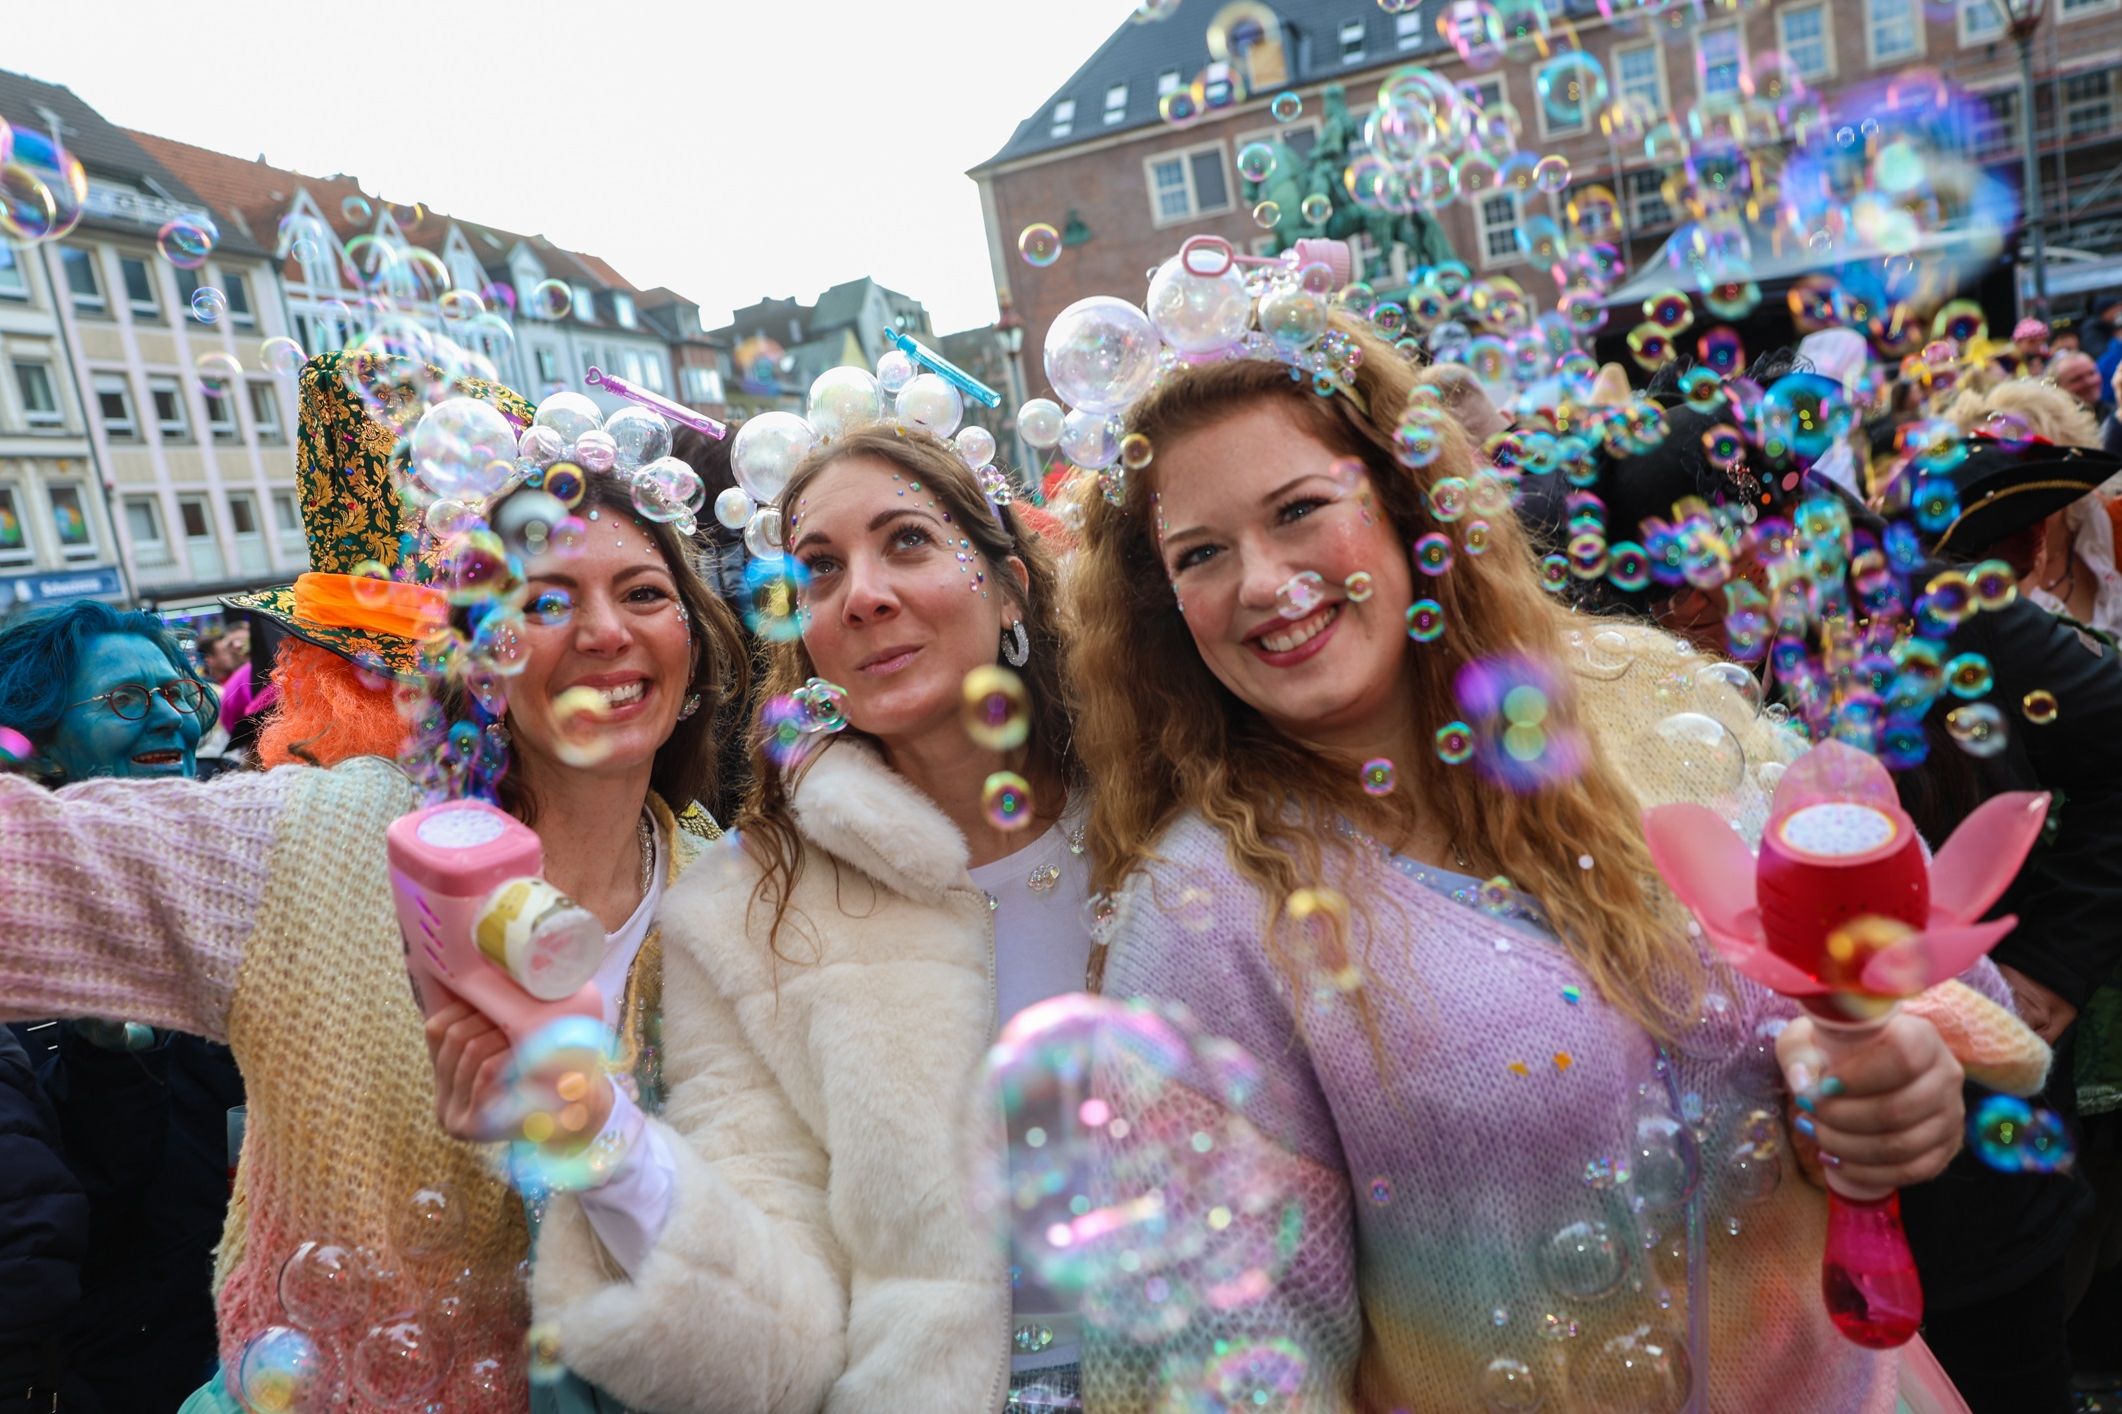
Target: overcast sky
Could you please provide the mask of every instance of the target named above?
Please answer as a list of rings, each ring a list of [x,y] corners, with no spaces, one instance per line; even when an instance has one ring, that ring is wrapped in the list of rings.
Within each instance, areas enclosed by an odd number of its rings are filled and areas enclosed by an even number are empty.
[[[543,0],[419,5],[222,0],[174,10],[116,0],[9,6],[0,65],[65,85],[115,123],[309,173],[348,172],[383,200],[412,201],[603,256],[640,287],[664,284],[699,302],[709,326],[764,295],[811,299],[829,285],[866,274],[925,303],[941,333],[991,321],[996,309],[976,186],[962,173],[984,158],[1132,12],[1132,0],[609,0],[570,6]]]

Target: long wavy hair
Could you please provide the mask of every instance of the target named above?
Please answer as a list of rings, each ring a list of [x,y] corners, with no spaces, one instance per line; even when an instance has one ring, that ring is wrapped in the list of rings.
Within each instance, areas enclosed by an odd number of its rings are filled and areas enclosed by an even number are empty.
[[[1085,783],[1062,678],[1063,644],[1059,625],[1057,571],[1042,539],[1021,520],[1014,505],[996,507],[985,497],[973,472],[950,446],[922,431],[881,425],[843,434],[811,454],[793,473],[778,502],[785,524],[793,527],[795,507],[820,475],[841,462],[865,456],[888,463],[935,497],[943,512],[986,564],[988,584],[1009,598],[1021,613],[1029,644],[1029,659],[1018,672],[1029,700],[1029,732],[1015,767],[1034,779],[1060,782],[1073,796]],[[738,820],[739,831],[753,846],[765,869],[753,902],[767,901],[774,910],[768,945],[779,957],[778,936],[804,858],[803,840],[794,820],[791,796],[813,754],[788,767],[766,750],[771,734],[755,717],[750,736],[751,777]],[[795,692],[817,673],[801,638],[764,645],[759,701]],[[1021,587],[1006,565],[1013,556],[1026,565],[1027,583]],[[849,724],[838,734],[882,747],[874,738]]]
[[[1677,909],[1660,888],[1639,825],[1640,805],[1587,727],[1584,768],[1572,778],[1514,794],[1426,751],[1398,764],[1399,790],[1381,800],[1364,795],[1352,768],[1284,735],[1225,687],[1204,664],[1177,608],[1152,530],[1158,460],[1127,479],[1119,505],[1085,495],[1081,551],[1072,564],[1069,679],[1077,690],[1076,735],[1090,774],[1093,889],[1110,892],[1153,858],[1159,834],[1185,811],[1197,811],[1223,834],[1234,866],[1264,891],[1271,909],[1262,930],[1272,961],[1300,986],[1303,961],[1281,926],[1292,893],[1321,878],[1322,848],[1344,848],[1334,824],[1344,818],[1411,828],[1418,813],[1432,821],[1486,874],[1500,874],[1540,901],[1562,943],[1610,1003],[1661,1037],[1676,1034],[1693,1015],[1703,972]],[[1250,359],[1177,369],[1131,411],[1128,429],[1162,448],[1237,411],[1272,401],[1336,455],[1360,458],[1402,545],[1447,526],[1430,515],[1427,491],[1439,478],[1474,474],[1474,455],[1464,432],[1445,419],[1433,463],[1413,469],[1394,456],[1394,433],[1416,387],[1411,365],[1389,345],[1337,312],[1333,323],[1362,349],[1353,397],[1320,395],[1275,364]],[[1443,605],[1449,633],[1404,655],[1421,711],[1420,738],[1455,718],[1453,679],[1466,664],[1514,654],[1552,665],[1558,691],[1549,718],[1563,730],[1582,721],[1559,649],[1571,628],[1587,624],[1543,590],[1529,539],[1513,514],[1493,515],[1487,553],[1459,557],[1448,575],[1418,583]]]

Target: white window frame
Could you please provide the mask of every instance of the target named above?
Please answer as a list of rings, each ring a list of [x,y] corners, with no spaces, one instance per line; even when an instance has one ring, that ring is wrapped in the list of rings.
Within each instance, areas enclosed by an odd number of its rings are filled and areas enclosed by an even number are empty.
[[[174,563],[174,552],[167,537],[163,512],[159,498],[152,495],[126,496],[122,503],[126,532],[132,548],[135,561],[144,566],[161,566]],[[135,523],[134,514],[136,509],[145,510],[152,533],[144,536]]]
[[[1157,95],[1159,99],[1179,90],[1184,84],[1183,75],[1179,69],[1167,69],[1160,72],[1157,84]]]
[[[1833,16],[1825,0],[1810,0],[1809,3],[1791,5],[1776,11],[1778,45],[1786,60],[1791,60],[1791,46],[1787,36],[1788,21],[1795,15],[1810,12],[1818,15],[1821,29],[1820,42],[1824,58],[1823,65],[1818,71],[1799,69],[1792,60],[1792,70],[1809,83],[1833,78],[1836,73],[1836,61]]]
[[[533,350],[534,364],[539,380],[543,383],[555,382],[559,378],[557,351],[547,346],[540,346]]]
[[[1050,116],[1049,136],[1053,138],[1062,138],[1072,135],[1077,105],[1073,98],[1057,100],[1051,111]]]
[[[1738,103],[1745,97],[1740,81],[1746,70],[1748,54],[1744,26],[1736,21],[1698,27],[1695,38],[1695,74],[1698,103]],[[1707,88],[1709,68],[1704,61],[1704,43],[1714,35],[1732,34],[1736,45],[1733,66],[1734,73],[1733,86],[1729,92],[1711,93]]]
[[[246,328],[255,327],[257,320],[256,307],[251,298],[252,290],[244,272],[224,269],[220,273],[222,291],[227,300],[227,319],[233,327]],[[235,293],[240,291],[243,308],[239,309]]]
[[[1367,25],[1362,18],[1344,20],[1337,30],[1337,53],[1343,66],[1361,64],[1367,60]]]
[[[182,532],[187,545],[200,542],[213,543],[218,556],[223,549],[210,496],[202,492],[180,494],[177,498],[178,513],[176,528]],[[193,536],[185,520],[185,511],[192,506],[198,507],[205,530],[203,534]],[[223,556],[224,566],[227,558]]]
[[[241,380],[228,380],[224,385],[224,390],[219,397],[205,396],[206,423],[211,441],[217,444],[239,443],[242,439],[240,418],[235,399],[235,391]]]
[[[1663,174],[1659,168],[1636,168],[1623,173],[1618,194],[1626,228],[1632,235],[1669,228],[1679,219],[1671,203],[1665,197],[1663,191]],[[1642,216],[1642,203],[1653,195],[1666,213],[1661,221],[1651,221]],[[1636,183],[1646,178],[1653,184],[1649,192],[1636,191]]]
[[[1546,102],[1541,99],[1537,89],[1537,76],[1534,81],[1534,107],[1538,114],[1538,130],[1543,138],[1556,138],[1582,135],[1589,131],[1594,113],[1593,106],[1588,102],[1580,104],[1579,109],[1581,117],[1578,123],[1571,125],[1556,124],[1551,119]]]
[[[1993,44],[2008,38],[2009,32],[2003,15],[1994,0],[1961,0],[1956,16],[1958,42],[1962,46]],[[1987,14],[1991,28],[1978,34],[1969,23],[1970,16],[1978,13]]]
[[[595,302],[595,291],[590,285],[579,283],[570,283],[571,303],[570,313],[581,322],[594,323],[598,320]]]
[[[1113,126],[1125,121],[1130,94],[1130,85],[1125,81],[1115,84],[1109,85],[1106,91],[1104,107],[1104,123],[1108,126]]]
[[[230,527],[234,538],[238,543],[250,540],[256,540],[262,543],[265,537],[265,527],[255,493],[248,491],[230,491],[227,496],[230,518]],[[238,515],[239,506],[247,510],[253,528],[247,532],[242,529]]]
[[[0,255],[6,256],[6,263],[0,266],[0,298],[27,302],[30,296],[25,249],[0,238]],[[8,278],[8,272],[12,272],[12,278]]]
[[[246,385],[253,426],[258,441],[262,443],[277,444],[285,440],[285,430],[281,415],[281,403],[277,388],[268,380],[249,380]]]
[[[144,318],[160,321],[162,311],[155,264],[145,257],[121,251],[118,255],[120,285],[125,288],[128,313],[136,320]],[[146,281],[149,296],[144,300],[133,297],[126,277],[128,261],[138,265]]]
[[[1314,150],[1322,127],[1320,118],[1301,116],[1290,123],[1267,128],[1257,129],[1235,135],[1232,140],[1233,150],[1242,152],[1244,148],[1256,142],[1273,142],[1286,139],[1289,134],[1297,132],[1309,132],[1313,141],[1313,148],[1299,154],[1300,158],[1308,158],[1310,150]]]
[[[66,412],[60,400],[53,365],[45,360],[29,358],[11,359],[16,393],[21,397],[25,426],[34,431],[62,430]],[[47,409],[33,408],[23,376],[24,370],[33,370],[42,377],[44,390],[52,405]]]
[[[178,378],[165,375],[150,375],[147,381],[150,409],[154,416],[159,438],[164,443],[191,443],[194,439],[190,423],[191,417],[183,384]],[[158,394],[166,393],[171,396],[176,412],[175,419],[165,418],[158,402]]]
[[[622,291],[614,291],[612,295],[615,318],[620,327],[634,330],[637,326],[635,308],[630,296]]]
[[[1179,224],[1234,209],[1237,201],[1235,185],[1232,181],[1227,150],[1221,140],[1185,148],[1165,150],[1143,158],[1143,169],[1149,196],[1154,228],[1160,228]],[[1212,208],[1201,208],[1195,186],[1193,158],[1198,154],[1213,150],[1222,169],[1225,187],[1225,203]],[[1155,173],[1156,166],[1174,160],[1180,162],[1189,208],[1184,214],[1167,218],[1162,213]]]
[[[22,545],[12,548],[0,547],[0,565],[21,565],[35,562],[35,538],[29,517],[23,513],[27,496],[22,483],[11,481],[0,481],[0,510],[12,515],[22,535]]]
[[[271,497],[273,529],[277,535],[291,537],[298,542],[303,540],[305,533],[295,492],[288,490],[274,490]]]
[[[1622,54],[1626,53],[1647,52],[1652,58],[1656,89],[1652,112],[1667,113],[1671,109],[1669,84],[1663,45],[1655,39],[1640,42],[1614,46],[1608,57],[1610,68],[1610,90],[1616,101],[1626,96],[1628,89],[1622,81]]]
[[[55,480],[47,482],[45,490],[54,544],[64,559],[70,561],[92,561],[100,554],[96,524],[92,502],[84,483],[71,480]],[[74,507],[79,514],[86,531],[86,541],[68,546],[59,535],[57,524],[59,494],[70,491],[74,499]]]
[[[1418,9],[1395,15],[1395,46],[1398,51],[1407,51],[1420,48],[1424,39],[1425,31],[1422,13]]]
[[[105,286],[105,274],[99,270],[98,248],[90,247],[61,247],[60,254],[61,283],[65,286],[69,304],[76,313],[107,317],[110,308]],[[71,254],[79,254],[95,285],[94,291],[84,293],[75,289],[68,274],[69,267],[67,257]]]
[[[2118,99],[2114,68],[2100,68],[2057,77],[2055,94],[2059,105],[2059,130],[2065,142],[2102,137],[2116,128]],[[2102,104],[2107,108],[2107,117],[2101,126],[2080,132],[2074,131],[2071,119],[2074,108]],[[2073,99],[2068,92],[2074,82],[2089,79],[2104,80],[2105,92],[2103,97],[2095,99]]]
[[[1485,113],[1492,107],[1498,108],[1509,105],[1507,76],[1500,71],[1477,79],[1473,78],[1462,80],[1459,84],[1460,93],[1470,100],[1478,99],[1478,107]],[[1493,87],[1494,97],[1490,98],[1487,93]]]
[[[1871,68],[1905,64],[1924,56],[1926,49],[1926,20],[1921,0],[1863,0],[1862,20],[1865,36],[1867,59]],[[1909,51],[1888,56],[1879,55],[1876,45],[1877,27],[1874,9],[1885,4],[1899,4],[1909,19],[1913,45]]]
[[[2056,0],[2054,12],[2058,23],[2075,21],[2093,15],[2111,12],[2122,6],[2122,0],[2080,0],[2075,6],[2068,0]]]
[[[1499,189],[1481,192],[1474,208],[1477,244],[1483,269],[1525,263],[1526,257],[1518,243],[1516,233],[1524,218],[1524,207],[1518,193]],[[1490,237],[1499,229],[1508,231],[1510,237],[1508,254],[1495,255],[1490,248]],[[1489,218],[1489,205],[1496,200],[1508,201],[1511,213],[1500,226]]]
[[[116,371],[92,372],[91,396],[95,405],[97,418],[108,440],[143,441],[133,387],[125,373]],[[122,398],[126,410],[123,418],[112,420],[103,404],[103,399],[113,393]]]
[[[1980,141],[1981,129],[1968,134],[1969,151],[1979,160],[1990,160],[2008,153],[2015,154],[2020,150],[2019,109],[2019,94],[2015,85],[1975,91],[1972,95],[1987,113],[1988,102],[2001,98],[2010,108],[2009,120],[1997,125],[2002,133],[1993,143],[1986,145]],[[1986,117],[1980,120],[1983,130],[1990,126]]]

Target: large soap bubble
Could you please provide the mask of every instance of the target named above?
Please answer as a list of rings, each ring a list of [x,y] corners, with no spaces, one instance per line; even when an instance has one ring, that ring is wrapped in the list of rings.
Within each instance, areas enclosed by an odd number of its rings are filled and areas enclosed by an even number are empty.
[[[449,398],[429,410],[414,427],[410,440],[410,462],[415,479],[435,496],[461,500],[486,498],[498,491],[514,471],[518,435],[506,417],[492,405],[472,397]]]
[[[1233,264],[1212,278],[1187,269],[1182,257],[1174,256],[1159,267],[1150,284],[1146,309],[1152,323],[1167,343],[1185,354],[1213,354],[1227,349],[1243,338],[1251,322],[1252,300],[1239,269]]]
[[[813,381],[808,396],[808,420],[819,437],[826,438],[837,437],[862,426],[878,421],[882,417],[883,394],[877,377],[864,368],[843,366],[825,370]]]
[[[644,407],[628,407],[617,412],[608,419],[601,430],[613,442],[615,449],[614,467],[622,472],[645,466],[671,454],[673,443],[671,428],[660,415]]]
[[[1096,470],[1111,466],[1119,457],[1119,438],[1114,419],[1105,414],[1078,410],[1068,414],[1064,421],[1060,444],[1062,454],[1077,466]]]
[[[955,386],[934,373],[923,372],[910,379],[898,392],[895,402],[895,412],[901,422],[909,426],[918,427],[946,441],[957,429],[964,415],[964,400]]]
[[[574,443],[583,433],[601,428],[603,422],[602,413],[589,398],[577,392],[562,391],[550,394],[538,404],[533,417],[533,426],[551,427],[568,444]]]
[[[988,1154],[974,1176],[973,1201],[1030,1275],[1056,1292],[1079,1298],[1087,1319],[1125,1339],[1154,1339],[1183,1327],[1194,1312],[1237,1309],[1265,1297],[1280,1276],[1304,1217],[1291,1195],[1294,1164],[1251,1123],[1268,1081],[1257,1063],[1237,1046],[1202,1034],[1177,1010],[1071,994],[1030,1007],[1012,1020],[986,1058],[975,1094],[977,1113],[1005,1116],[1007,1154]]]
[[[1139,308],[1113,296],[1092,296],[1069,306],[1058,315],[1048,331],[1043,362],[1049,381],[1062,398],[1077,409],[1102,414],[1120,413],[1146,391],[1155,377],[1159,340],[1148,316]]]
[[[805,419],[787,411],[770,411],[750,418],[739,428],[731,451],[732,469],[738,485],[759,504],[769,504],[777,498],[798,464],[816,445],[818,433]]]

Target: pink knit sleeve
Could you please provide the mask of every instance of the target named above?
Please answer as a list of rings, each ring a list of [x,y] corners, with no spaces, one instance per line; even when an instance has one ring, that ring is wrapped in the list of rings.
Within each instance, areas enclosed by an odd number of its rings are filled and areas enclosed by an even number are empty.
[[[213,782],[94,780],[53,792],[16,777],[0,776],[0,1018],[96,1017],[143,1022],[223,1041],[239,962],[267,881],[275,823],[308,768],[288,767]]]

